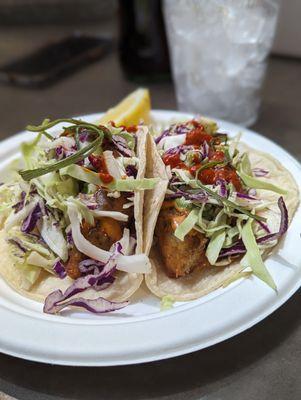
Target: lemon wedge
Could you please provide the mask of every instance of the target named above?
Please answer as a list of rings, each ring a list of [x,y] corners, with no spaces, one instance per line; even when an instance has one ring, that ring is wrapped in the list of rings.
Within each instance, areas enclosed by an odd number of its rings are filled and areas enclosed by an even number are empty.
[[[114,121],[116,125],[123,125],[128,126],[137,124],[143,120],[145,124],[150,124],[150,111],[151,105],[149,91],[148,89],[140,88],[130,94],[114,107],[110,109],[100,118],[99,123],[104,125],[110,121]]]

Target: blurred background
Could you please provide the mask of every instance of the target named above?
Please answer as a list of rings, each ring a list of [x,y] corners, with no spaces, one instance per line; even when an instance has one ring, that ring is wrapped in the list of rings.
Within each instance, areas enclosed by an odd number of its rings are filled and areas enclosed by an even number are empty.
[[[228,0],[218,1],[189,0],[183,1],[135,0],[0,0],[0,134],[2,139],[22,129],[28,123],[38,123],[44,118],[76,115],[104,111],[139,86],[150,87],[153,108],[178,109],[220,117],[248,126],[252,125],[266,135],[278,140],[278,134],[282,144],[297,155],[301,155],[293,144],[290,136],[299,130],[301,54],[301,28],[299,22],[301,14],[301,2],[297,0],[284,1],[272,0]],[[217,30],[217,26],[222,26],[225,31]],[[185,21],[181,7],[185,9]],[[226,31],[227,38],[221,44]],[[212,39],[216,31],[216,42]],[[232,39],[232,32],[238,32]],[[188,21],[197,21],[194,25]]]

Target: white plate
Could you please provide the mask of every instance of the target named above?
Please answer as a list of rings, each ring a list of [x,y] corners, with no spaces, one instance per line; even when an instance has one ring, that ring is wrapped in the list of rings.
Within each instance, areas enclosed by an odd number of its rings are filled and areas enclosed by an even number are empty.
[[[174,308],[160,313],[160,302],[143,288],[137,293],[130,306],[120,312],[99,316],[78,312],[68,313],[63,316],[53,316],[42,313],[42,304],[21,297],[0,279],[0,319],[1,323],[0,336],[0,351],[18,357],[47,363],[84,366],[106,366],[138,363],[168,358],[195,351],[215,344],[233,336],[249,328],[270,314],[290,298],[301,285],[301,269],[295,266],[301,266],[300,239],[300,231],[301,209],[299,208],[290,227],[282,246],[278,253],[267,260],[266,264],[278,287],[277,294],[256,278],[238,281],[224,289],[220,289],[196,301],[176,304]],[[232,134],[243,131],[243,141],[258,149],[267,151],[285,165],[294,176],[301,190],[301,165],[285,151],[273,142],[251,131],[223,121],[219,121],[220,128]],[[0,169],[3,175],[3,169],[17,153],[20,142],[30,139],[33,134],[24,132],[2,142],[0,149]],[[153,115],[156,120],[164,122],[172,118],[191,117],[190,115],[166,111],[154,111]],[[82,118],[93,121],[100,116],[93,114]]]

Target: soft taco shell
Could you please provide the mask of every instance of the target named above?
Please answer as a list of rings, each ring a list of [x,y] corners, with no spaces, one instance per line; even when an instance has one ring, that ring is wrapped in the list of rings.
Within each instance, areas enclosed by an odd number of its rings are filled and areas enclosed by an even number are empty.
[[[193,271],[190,275],[176,279],[171,279],[166,274],[161,263],[160,257],[154,245],[149,256],[151,257],[152,269],[150,274],[145,275],[146,284],[152,293],[159,297],[170,295],[177,301],[186,301],[195,299],[205,295],[220,287],[239,272],[242,268],[239,262],[233,261],[230,265],[222,266],[216,266]],[[290,172],[283,167],[276,159],[265,153],[250,148],[242,144],[240,149],[248,152],[251,162],[252,168],[263,168],[269,171],[269,175],[261,179],[273,182],[274,184],[287,190],[287,194],[283,196],[288,210],[289,218],[290,222],[299,204],[299,195],[298,188],[295,181]],[[268,218],[269,226],[274,227],[273,231],[277,231],[279,226],[280,214],[277,204],[278,194],[264,190],[257,190],[258,194],[264,199],[273,201],[273,204],[262,215]],[[155,227],[156,220],[146,217],[154,213],[158,216],[159,210],[150,209],[145,209],[145,217],[144,226],[145,232],[151,233],[144,236],[149,241],[144,243],[144,249],[146,250],[152,247],[152,237]],[[155,207],[162,204],[165,194],[164,190],[160,191],[156,191],[146,193],[145,198],[145,204],[152,205]],[[165,179],[165,170],[162,174],[162,166],[157,159],[160,157],[157,151],[153,151],[154,165],[158,165],[161,167],[154,172]],[[264,255],[265,258],[270,252],[271,248]]]
[[[24,273],[15,263],[13,257],[10,256],[9,245],[6,240],[6,234],[3,228],[0,232],[0,251],[1,255],[0,264],[0,274],[7,283],[15,290],[22,295],[37,301],[43,302],[49,293],[57,289],[65,290],[72,284],[73,280],[68,277],[61,279],[43,270],[42,269],[38,279],[30,289],[24,288],[24,282],[25,280]],[[93,298],[101,296],[107,299],[117,301],[123,301],[129,298],[140,286],[143,280],[143,274],[127,273],[117,270],[115,282],[108,288],[99,292],[92,290],[87,290],[82,293],[82,297],[86,297]],[[134,208],[135,226],[137,238],[136,254],[142,253],[143,247],[143,229],[142,225],[143,217],[143,201],[144,191],[135,191],[134,196]],[[137,178],[140,179],[144,177],[146,168],[146,149],[148,130],[146,127],[141,127],[137,133],[137,156],[139,159]]]
[[[160,180],[152,191],[148,191],[149,193],[144,195],[143,211],[143,230],[144,234],[143,243],[143,252],[148,255],[150,251],[151,247],[156,223],[164,198],[168,183],[168,177],[165,168],[165,166],[159,155],[154,141],[150,133],[147,134],[147,156],[145,176],[148,178],[160,178]]]

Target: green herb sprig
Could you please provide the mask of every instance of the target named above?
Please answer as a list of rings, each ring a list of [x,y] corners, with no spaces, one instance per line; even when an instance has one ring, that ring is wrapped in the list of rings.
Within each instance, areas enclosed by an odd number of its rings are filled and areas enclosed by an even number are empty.
[[[66,158],[55,163],[31,170],[24,170],[19,172],[22,178],[26,181],[42,176],[50,172],[56,171],[63,168],[76,163],[84,159],[90,154],[95,151],[97,147],[101,145],[103,140],[104,136],[110,136],[110,131],[104,126],[98,126],[94,124],[85,122],[80,120],[72,119],[57,119],[57,120],[50,122],[46,119],[40,126],[27,126],[27,130],[34,132],[44,132],[49,129],[60,123],[64,122],[69,123],[74,125],[69,128],[73,129],[75,125],[76,131],[80,128],[86,128],[92,130],[98,134],[98,136],[95,140],[76,152],[72,155]]]
[[[224,206],[232,207],[234,209],[246,215],[255,220],[265,222],[266,218],[253,214],[247,210],[233,202],[221,196],[201,183],[199,180],[196,179],[192,181],[200,188],[205,191],[205,192],[216,200]]]

